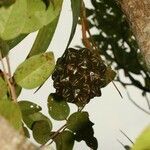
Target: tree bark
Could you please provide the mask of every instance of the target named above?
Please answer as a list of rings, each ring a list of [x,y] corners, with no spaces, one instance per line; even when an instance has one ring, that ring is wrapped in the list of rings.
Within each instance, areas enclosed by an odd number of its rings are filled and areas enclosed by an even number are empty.
[[[33,144],[31,143],[21,135],[14,129],[9,124],[4,118],[0,117],[0,149],[5,150],[37,150],[37,147]]]
[[[51,150],[53,149],[48,146],[44,146],[41,148],[39,148],[33,144],[23,136],[21,135],[12,127],[10,125],[4,118],[0,116],[0,149],[3,150]]]
[[[123,11],[127,17],[127,19],[128,19],[132,29],[137,41],[142,54],[144,58],[146,64],[149,71],[150,73],[150,0],[118,0],[120,4]]]

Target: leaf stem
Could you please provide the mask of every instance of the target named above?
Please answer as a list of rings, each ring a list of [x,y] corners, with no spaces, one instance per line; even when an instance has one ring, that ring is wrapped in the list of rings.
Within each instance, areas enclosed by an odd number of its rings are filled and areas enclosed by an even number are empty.
[[[17,99],[15,89],[12,83],[11,82],[12,79],[11,76],[10,66],[8,57],[6,58],[7,62],[8,69],[9,73],[8,74],[9,74],[8,76],[6,70],[3,60],[2,55],[0,50],[0,60],[3,68],[3,72],[5,80],[7,83],[11,93],[12,99],[14,102],[17,102]],[[9,75],[10,80],[9,81],[8,77]]]
[[[51,145],[54,141],[55,137],[56,138],[62,129],[64,131],[66,129],[67,125],[68,124],[65,124],[61,127],[50,137],[52,140],[48,145]]]

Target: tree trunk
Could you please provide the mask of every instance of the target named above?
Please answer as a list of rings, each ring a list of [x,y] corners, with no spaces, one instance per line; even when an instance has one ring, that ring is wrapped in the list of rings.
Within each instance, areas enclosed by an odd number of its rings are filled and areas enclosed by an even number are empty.
[[[25,137],[21,135],[12,127],[10,125],[4,118],[0,116],[0,149],[3,150],[51,150],[53,149],[47,146],[43,146],[42,148],[39,148],[30,142]]]
[[[124,13],[126,14],[127,18],[128,19],[132,29],[137,41],[142,54],[144,58],[146,64],[149,71],[150,73],[150,0],[118,0],[121,6]]]

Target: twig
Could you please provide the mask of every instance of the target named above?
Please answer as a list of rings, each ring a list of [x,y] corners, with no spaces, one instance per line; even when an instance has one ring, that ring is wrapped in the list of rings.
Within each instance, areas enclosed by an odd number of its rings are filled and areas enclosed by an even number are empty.
[[[123,97],[121,93],[115,83],[112,81],[113,84],[115,88],[118,92],[121,98],[123,99]]]
[[[150,102],[148,98],[146,92],[145,95],[146,101],[149,109],[150,111]]]
[[[86,22],[85,16],[86,16],[84,9],[85,5],[84,7],[84,3],[82,0],[81,15],[80,13],[81,21],[82,33],[83,41],[84,45],[89,49],[93,49],[93,48],[90,42],[87,37],[86,32],[87,34],[87,27],[85,22]]]
[[[86,47],[88,47],[88,48],[93,50],[93,46],[94,47],[96,51],[100,51],[100,50],[97,45],[93,39],[90,31],[89,28],[88,22],[86,16],[86,12],[84,2],[82,5],[81,13],[81,17],[82,31],[83,40]],[[121,98],[123,98],[122,94],[121,93],[113,81],[112,82],[114,86],[118,92]],[[90,41],[88,39],[86,35],[86,31],[89,35],[90,39]],[[91,40],[92,45],[92,47],[90,43],[90,42]]]
[[[11,76],[11,72],[10,63],[8,55],[6,56],[6,60],[8,68],[8,72],[10,79],[11,80],[12,80]]]
[[[130,101],[138,108],[142,111],[149,115],[150,115],[150,112],[146,110],[140,106],[133,100],[132,99],[130,96],[129,92],[128,91],[126,92]]]
[[[134,144],[132,140],[121,130],[120,131],[132,144]]]
[[[13,86],[9,80],[7,76],[7,74],[3,60],[2,55],[0,50],[0,60],[3,68],[3,72],[5,80],[7,83],[11,93],[12,99],[14,102],[17,102],[16,94]]]
[[[120,140],[116,139],[124,148],[125,146]]]
[[[52,144],[54,140],[60,132],[62,130],[66,129],[66,124],[64,125],[60,128],[50,137],[52,140],[47,146]]]

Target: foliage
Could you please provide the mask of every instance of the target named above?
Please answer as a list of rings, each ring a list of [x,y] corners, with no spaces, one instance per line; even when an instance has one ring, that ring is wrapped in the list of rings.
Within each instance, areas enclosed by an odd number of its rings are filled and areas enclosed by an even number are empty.
[[[136,141],[132,149],[130,150],[149,150],[150,148],[150,137],[149,139],[150,135],[150,124],[149,126],[144,129],[144,130],[136,140]]]
[[[138,88],[142,90],[143,95],[150,92],[150,85],[149,87],[150,78],[149,74],[145,67],[140,55],[138,46],[131,30],[127,19],[121,10],[121,9],[118,4],[113,1],[115,0],[90,0],[93,6],[92,10],[87,8],[87,12],[89,27],[91,29],[95,28],[98,31],[94,33],[91,33],[93,39],[98,46],[102,55],[103,55],[108,62],[109,64],[113,64],[115,66],[115,70],[119,73],[116,80],[118,81],[125,87],[129,85],[133,85]],[[123,71],[124,76],[128,78],[130,82],[125,82],[121,77],[121,71]],[[144,86],[143,83],[136,79],[134,75],[137,75],[144,79]]]
[[[94,133],[93,124],[90,120],[88,112],[83,111],[84,107],[96,96],[101,96],[101,89],[108,85],[115,77],[116,73],[102,60],[101,55],[103,56],[112,63],[116,63],[117,65],[116,70],[124,69],[124,73],[128,76],[133,84],[146,92],[149,92],[149,78],[148,74],[139,61],[137,55],[138,55],[136,42],[129,28],[124,16],[117,5],[110,0],[104,3],[104,1],[92,1],[95,10],[87,9],[88,16],[93,16],[89,20],[89,29],[87,26],[86,14],[84,4],[82,0],[71,0],[72,17],[73,17],[72,27],[68,43],[63,55],[58,59],[56,65],[53,52],[46,52],[55,32],[61,11],[63,0],[16,0],[18,1],[12,0],[0,0],[0,61],[2,66],[2,70],[0,70],[0,114],[8,120],[14,128],[24,133],[25,137],[30,137],[30,130],[36,142],[42,145],[55,142],[57,150],[72,150],[75,142],[84,141],[90,149],[97,150],[98,148],[98,143]],[[40,88],[51,75],[54,81],[55,93],[50,93],[47,99],[47,109],[50,116],[46,116],[41,112],[42,108],[36,104],[28,100],[18,100],[18,98],[22,88],[31,89]],[[9,62],[9,51],[22,41],[26,36],[35,31],[39,31],[33,45],[28,55],[17,68],[13,75],[11,74],[11,70]],[[68,48],[74,36],[77,24],[80,19],[82,28],[83,40],[86,47],[79,49]],[[143,71],[145,83],[146,86],[142,86],[140,82],[134,79],[131,73],[141,75],[141,70]],[[89,31],[92,27],[98,28],[100,34],[87,38],[85,33]],[[53,124],[52,119],[65,122],[65,123],[61,128],[56,131],[53,130]],[[70,110],[70,102],[77,106],[77,112],[71,112]],[[101,51],[95,46],[92,37],[97,44],[99,44]],[[125,44],[130,47],[130,52],[127,51]],[[124,85],[127,85],[120,80],[120,78],[117,79]],[[108,14],[107,12],[110,6],[112,7]],[[6,64],[4,61],[4,56],[6,59]],[[94,23],[96,19],[98,24]],[[112,51],[113,55],[108,53]],[[109,26],[113,24],[113,28]],[[119,27],[123,27],[123,30]],[[131,64],[129,64],[129,58]]]

